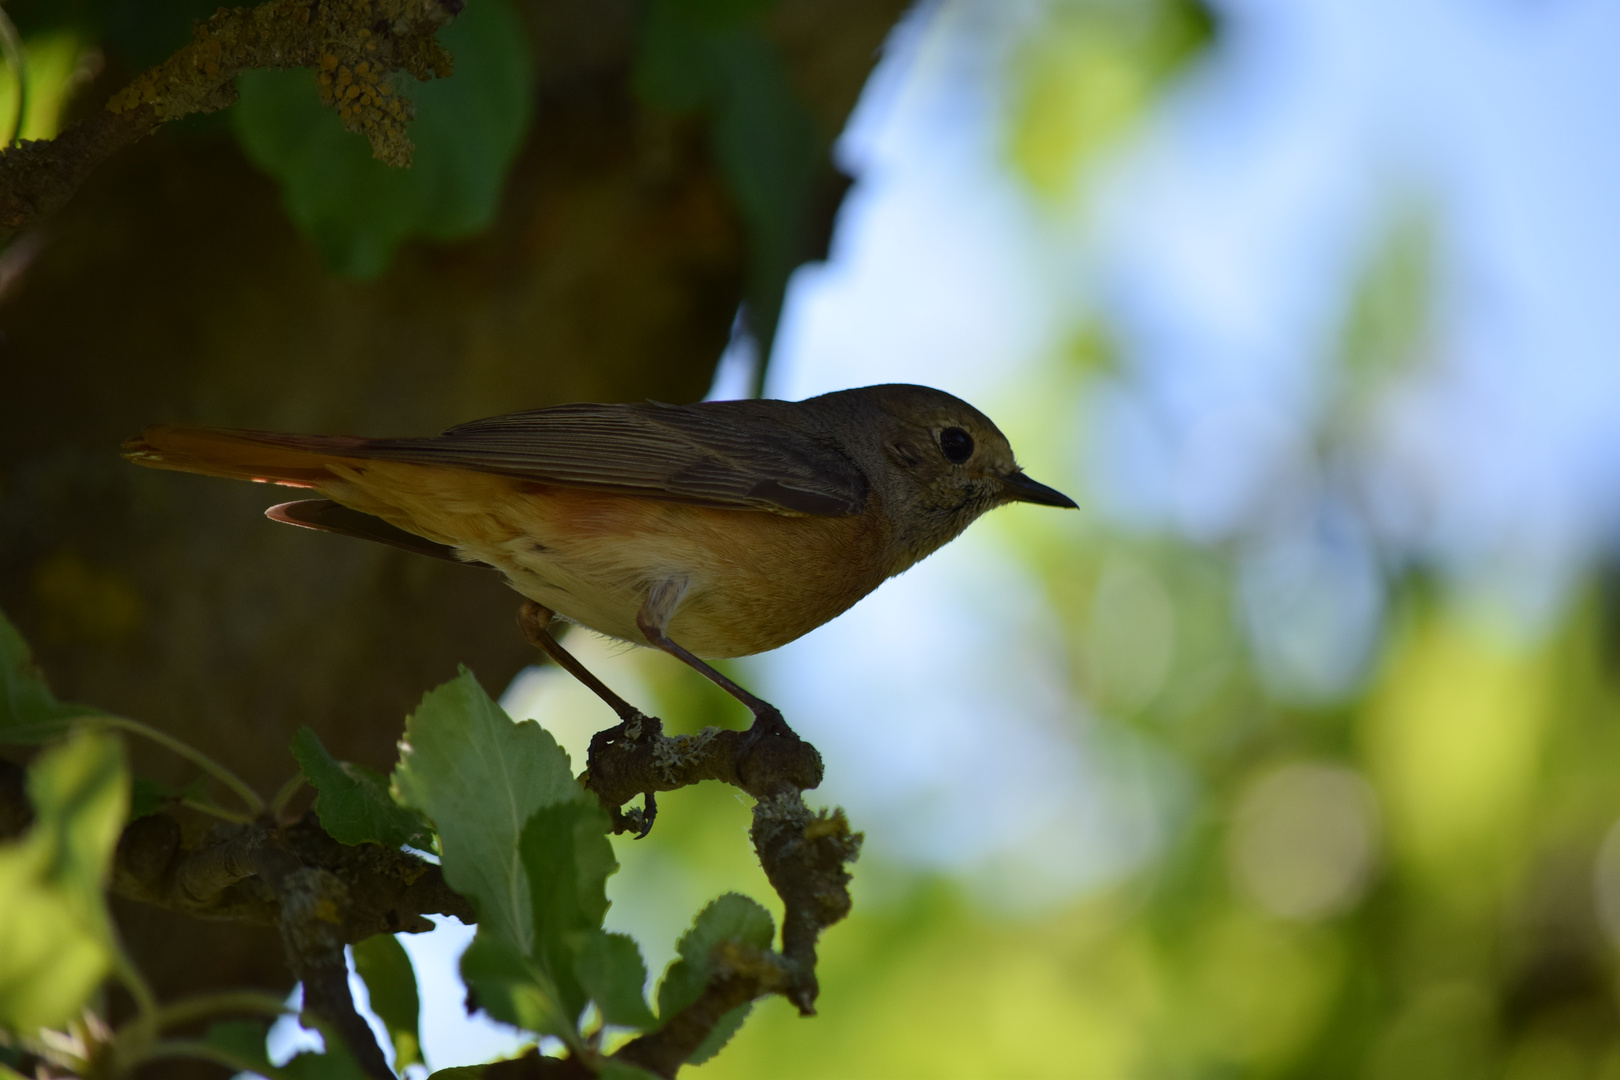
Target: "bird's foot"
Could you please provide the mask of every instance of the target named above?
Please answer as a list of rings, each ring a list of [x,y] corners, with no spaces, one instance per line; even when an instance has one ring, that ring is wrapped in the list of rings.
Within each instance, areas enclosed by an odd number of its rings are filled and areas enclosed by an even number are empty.
[[[776,708],[762,703],[763,707],[755,709],[755,722],[743,734],[737,760],[736,770],[742,787],[757,796],[765,789],[802,790],[818,787],[824,774],[820,754],[793,731]]]
[[[643,839],[650,833],[657,815],[657,806],[655,793],[650,790],[644,793],[644,805],[640,808],[631,807],[627,809],[621,808],[616,812],[625,827],[623,831],[634,831],[636,840]]]
[[[643,744],[658,739],[662,734],[662,723],[660,719],[634,711],[618,724],[593,735],[588,752],[585,780],[598,773],[603,756],[610,747]],[[657,805],[654,791],[644,791],[644,802],[641,808],[610,807],[614,833],[633,832],[636,839],[645,838],[650,832],[657,815]]]
[[[800,739],[786,722],[780,711],[773,706],[766,705],[756,711],[753,723],[745,733],[746,739],[751,742],[760,738],[773,736],[789,738],[795,740]]]

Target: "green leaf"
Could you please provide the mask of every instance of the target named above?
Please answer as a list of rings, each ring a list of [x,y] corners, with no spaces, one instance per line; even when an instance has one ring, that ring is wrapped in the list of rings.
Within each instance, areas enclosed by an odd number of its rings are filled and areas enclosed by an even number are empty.
[[[495,218],[506,173],[523,141],[533,109],[534,73],[526,29],[508,0],[479,0],[440,33],[456,59],[453,77],[401,88],[413,98],[417,115],[409,130],[416,149],[410,169],[395,169],[373,159],[366,139],[346,131],[335,111],[321,104],[311,71],[246,71],[237,78],[240,101],[231,112],[237,135],[248,157],[281,183],[287,213],[319,250],[333,272],[364,278],[383,272],[401,241],[413,235],[447,240],[479,232]]]
[[[481,1065],[453,1067],[435,1071],[429,1075],[428,1080],[481,1080],[485,1073],[486,1065]]]
[[[755,901],[736,893],[728,893],[711,902],[697,916],[692,927],[677,943],[678,958],[665,974],[658,991],[659,1019],[665,1024],[678,1012],[699,998],[712,972],[711,954],[715,947],[724,941],[737,941],[768,950],[774,938],[774,926],[769,913]],[[752,1007],[748,1003],[724,1015],[689,1060],[687,1064],[700,1064],[715,1055],[744,1022]]]
[[[781,54],[753,17],[769,6],[749,0],[651,0],[642,20],[635,77],[635,88],[647,102],[675,112],[703,111],[708,115],[719,165],[748,229],[750,244],[748,299],[750,329],[768,357],[789,279],[797,265],[818,255],[813,223],[817,186],[826,168],[826,146],[810,112],[796,93]]]
[[[130,821],[156,813],[167,806],[180,803],[187,799],[204,797],[207,791],[208,777],[198,775],[182,787],[174,787],[143,777],[134,777],[129,815]]]
[[[481,923],[478,936],[461,961],[463,974],[479,1005],[497,1019],[536,1032],[561,1036],[573,1044],[579,1042],[576,1026],[588,996],[578,975],[578,954],[598,937],[608,903],[605,892],[606,878],[618,869],[607,834],[609,819],[598,803],[574,786],[572,799],[536,809],[521,832],[518,851],[530,901],[530,932],[527,947]],[[603,962],[589,967],[599,986],[610,986]],[[620,1011],[623,994],[615,990],[612,998],[615,1011]]]
[[[244,1068],[274,1078],[278,1075],[268,1058],[266,1040],[270,1024],[266,1021],[253,1019],[214,1022],[208,1027],[201,1041],[234,1059]]]
[[[301,726],[293,741],[292,752],[306,778],[318,793],[315,809],[324,830],[345,845],[372,842],[395,848],[407,845],[425,849],[431,842],[426,824],[416,812],[399,804],[389,793],[387,779],[370,769],[332,757],[312,730]]]
[[[419,1021],[421,1009],[416,977],[408,953],[393,934],[379,934],[353,945],[353,955],[356,971],[367,986],[371,1009],[382,1021],[388,1031],[395,1050],[395,1071],[402,1071],[406,1065],[423,1063],[420,1048]]]
[[[300,1019],[300,1023],[320,1032],[326,1048],[323,1053],[307,1052],[299,1054],[280,1067],[272,1066],[267,1053],[266,1041],[269,1025],[261,1020],[247,1020],[216,1022],[207,1029],[202,1041],[227,1057],[238,1067],[274,1080],[371,1080],[354,1059],[339,1036],[327,1026],[306,1013]]]
[[[523,864],[530,880],[536,938],[544,948],[554,948],[575,932],[599,929],[609,906],[605,888],[607,878],[619,869],[607,834],[610,824],[607,814],[594,799],[580,798],[539,809],[526,824],[519,843]]]
[[[533,956],[535,939],[529,881],[517,847],[526,822],[542,807],[580,798],[582,790],[572,776],[567,756],[548,733],[532,720],[515,724],[485,692],[465,667],[457,678],[430,692],[408,721],[401,757],[394,773],[394,787],[402,802],[428,815],[438,833],[443,871],[449,885],[475,903],[481,931],[497,934],[524,956]]]
[[[746,1021],[753,1007],[751,1002],[730,1010],[719,1019],[706,1037],[693,1052],[686,1064],[697,1066],[703,1064],[718,1054]]]
[[[64,734],[72,720],[88,716],[104,715],[102,710],[58,701],[48,688],[20,631],[0,612],[0,741],[16,743],[35,743]]]
[[[598,1075],[598,1080],[661,1080],[656,1074],[629,1063],[614,1060],[610,1058],[605,1062],[602,1070]]]
[[[299,1021],[307,1026],[315,1026],[321,1031],[326,1048],[324,1053],[302,1052],[278,1069],[272,1080],[371,1080],[350,1053],[340,1036],[323,1024],[317,1023],[306,1013]]]
[[[811,115],[794,92],[781,57],[761,33],[730,34],[715,43],[712,56],[729,91],[714,119],[715,146],[720,165],[749,230],[750,256],[748,299],[750,328],[768,357],[790,277],[797,266],[813,256],[812,209],[825,151]]]
[[[581,986],[598,1005],[606,1023],[645,1030],[658,1024],[645,1000],[647,970],[636,942],[627,935],[599,931],[588,936],[575,955],[575,972]]]
[[[143,777],[138,777],[133,780],[129,820],[132,821],[158,812],[172,797],[172,792],[168,785]]]
[[[111,969],[116,948],[103,892],[113,851],[128,813],[130,783],[119,740],[106,734],[82,732],[40,754],[29,769],[28,789],[36,821],[22,838],[0,845],[0,1027],[24,1033],[64,1023],[78,1015],[88,997]]]
[[[481,929],[462,957],[460,967],[462,978],[471,991],[474,1004],[497,1020],[532,1032],[555,1035],[576,1046],[579,1040],[576,1028],[578,1011],[568,1011],[555,985],[535,961],[519,953],[507,942]]]
[[[531,953],[558,989],[568,1014],[576,1019],[585,1006],[586,994],[575,973],[575,952],[592,932],[599,931],[609,905],[605,891],[606,878],[618,869],[607,834],[609,820],[596,799],[588,797],[539,809],[524,827],[519,847],[530,884],[535,945]]]

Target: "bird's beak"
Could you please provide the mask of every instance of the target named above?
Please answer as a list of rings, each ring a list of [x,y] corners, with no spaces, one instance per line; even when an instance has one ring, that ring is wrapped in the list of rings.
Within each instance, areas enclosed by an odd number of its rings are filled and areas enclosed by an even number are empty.
[[[1032,480],[1020,471],[1003,477],[1004,492],[1009,500],[1066,508],[1079,508],[1074,500],[1052,488]]]

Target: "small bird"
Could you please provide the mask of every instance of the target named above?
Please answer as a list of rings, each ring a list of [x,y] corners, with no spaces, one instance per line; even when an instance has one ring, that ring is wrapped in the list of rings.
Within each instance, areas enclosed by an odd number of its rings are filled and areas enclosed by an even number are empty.
[[[154,426],[123,446],[126,458],[144,466],[312,489],[324,497],[280,504],[266,511],[276,521],[392,544],[418,553],[495,568],[528,601],[519,619],[531,641],[595,691],[627,722],[642,717],[560,647],[547,628],[554,614],[610,636],[670,653],[708,677],[754,712],[756,730],[787,731],[778,711],[699,659],[743,656],[776,648],[837,616],[882,583],[953,539],[986,510],[1014,501],[1075,508],[1070,498],[1024,476],[1004,435],[979,410],[944,392],[923,386],[891,384],[840,391],[797,402],[746,400],[691,404],[570,404],[478,420],[425,439],[315,436],[175,425]]]

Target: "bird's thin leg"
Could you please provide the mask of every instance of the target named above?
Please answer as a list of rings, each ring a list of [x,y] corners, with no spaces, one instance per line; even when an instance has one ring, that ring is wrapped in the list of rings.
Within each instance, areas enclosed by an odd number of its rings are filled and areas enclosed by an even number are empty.
[[[572,675],[611,707],[626,725],[648,719],[643,713],[617,695],[562,646],[549,632],[549,624],[554,616],[554,612],[535,602],[526,600],[520,608],[518,621],[526,639],[554,662]]]
[[[751,732],[762,734],[793,734],[777,708],[748,691],[667,636],[666,628],[685,589],[685,582],[667,579],[655,585],[637,615],[637,624],[649,644],[672,655],[703,675],[747,707],[755,717]]]
[[[571,674],[612,708],[620,718],[621,723],[593,736],[587,758],[587,774],[594,769],[599,755],[610,745],[622,739],[634,742],[661,734],[661,723],[655,718],[648,717],[616,694],[557,642],[548,629],[555,612],[533,601],[526,600],[519,609],[518,622],[526,639],[554,662]],[[657,814],[655,792],[646,791],[642,810],[623,811],[617,807],[610,808],[615,822],[636,832],[637,839],[644,838],[650,831]]]

